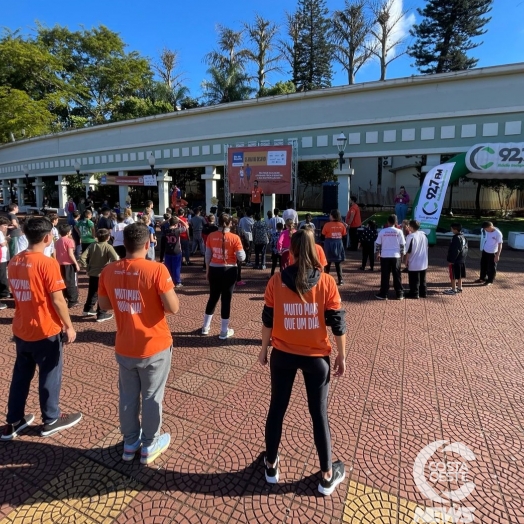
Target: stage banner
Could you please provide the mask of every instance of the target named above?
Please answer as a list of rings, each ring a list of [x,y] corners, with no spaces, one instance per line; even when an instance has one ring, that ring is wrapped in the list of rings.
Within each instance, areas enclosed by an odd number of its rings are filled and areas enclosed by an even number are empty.
[[[291,194],[292,162],[292,146],[256,146],[252,147],[229,147],[228,152],[228,166],[229,190],[231,194],[251,194],[255,181],[258,181],[258,186],[264,194]]]
[[[524,143],[492,143],[478,144],[469,149],[466,155],[466,165],[470,172],[467,178],[482,179],[521,179],[524,175]]]
[[[427,234],[432,230],[436,230],[440,217],[452,171],[455,166],[455,162],[449,162],[433,167],[426,175],[420,190],[418,202],[413,214],[415,220],[419,221],[421,225],[421,229]]]

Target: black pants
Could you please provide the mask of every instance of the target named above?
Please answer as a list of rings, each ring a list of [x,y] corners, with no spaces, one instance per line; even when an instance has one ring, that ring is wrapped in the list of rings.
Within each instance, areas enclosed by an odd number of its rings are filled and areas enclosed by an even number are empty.
[[[350,250],[355,251],[358,249],[358,228],[354,228],[352,227],[350,228],[349,229],[350,249]]]
[[[480,279],[485,280],[489,283],[494,282],[496,274],[497,267],[497,263],[495,261],[495,253],[488,253],[482,250],[481,258]]]
[[[242,280],[241,275],[242,268],[242,264],[239,262],[237,262],[237,277],[236,281],[239,282]]]
[[[401,257],[397,258],[380,258],[381,266],[381,285],[379,294],[383,296],[387,296],[390,285],[390,273],[393,278],[393,286],[398,297],[403,296],[403,289],[401,279]]]
[[[253,241],[246,241],[245,247],[244,247],[246,255],[246,264],[252,263],[251,262],[251,255],[254,251],[255,246],[254,245]]]
[[[78,293],[77,278],[76,267],[71,264],[66,265],[60,265],[61,274],[64,280],[66,288],[63,293],[69,305],[76,304],[79,298]]]
[[[210,266],[209,271],[209,278],[210,294],[205,311],[206,315],[213,315],[219,299],[221,300],[221,318],[225,320],[230,318],[231,301],[237,278],[237,266],[230,266],[216,267]]]
[[[126,251],[125,246],[121,245],[119,246],[113,246],[115,251],[121,259],[125,258],[126,256]]]
[[[255,244],[255,266],[265,266],[266,262],[266,252],[267,244]]]
[[[271,258],[272,261],[271,276],[274,275],[277,264],[278,264],[280,268],[280,263],[281,255],[277,253],[272,253]]]
[[[298,369],[302,370],[307,395],[309,411],[313,425],[314,440],[319,458],[321,470],[325,473],[331,469],[331,441],[329,425],[327,415],[327,405],[330,377],[330,364],[329,357],[309,357],[284,352],[274,348],[271,353],[270,361],[271,381],[271,400],[266,423],[265,434],[267,461],[271,463],[275,462],[277,458],[279,445],[281,440],[283,421],[289,402],[296,374]]]
[[[336,272],[339,282],[342,280],[342,273],[340,264],[342,264],[339,262],[334,262],[335,266]],[[331,262],[327,262],[329,263],[325,266],[325,271],[328,275],[329,274],[331,267]]]
[[[4,262],[0,263],[0,298],[6,298],[10,293],[8,280],[7,275],[7,262]]]
[[[369,257],[369,264],[371,269],[374,269],[374,244],[367,243],[363,243],[362,246],[362,265],[361,267],[365,269],[368,259]]]
[[[105,310],[101,310],[98,304],[98,289],[99,277],[89,276],[88,292],[85,305],[84,306],[84,312],[86,312],[94,309],[96,303],[97,307],[96,311],[98,316],[107,312]]]
[[[421,297],[424,298],[427,296],[426,275],[426,270],[412,271],[410,270],[408,273],[410,293],[411,296]]]

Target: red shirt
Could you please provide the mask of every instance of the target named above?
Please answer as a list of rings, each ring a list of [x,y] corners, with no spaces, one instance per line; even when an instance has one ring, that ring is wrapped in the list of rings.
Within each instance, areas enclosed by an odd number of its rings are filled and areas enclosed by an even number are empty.
[[[256,188],[258,189],[253,189],[251,192],[251,202],[256,204],[260,204],[263,193],[260,189]]]
[[[58,239],[54,244],[55,250],[56,259],[60,265],[72,265],[73,263],[69,254],[69,249],[75,250],[75,244],[74,240],[70,237],[65,236]]]

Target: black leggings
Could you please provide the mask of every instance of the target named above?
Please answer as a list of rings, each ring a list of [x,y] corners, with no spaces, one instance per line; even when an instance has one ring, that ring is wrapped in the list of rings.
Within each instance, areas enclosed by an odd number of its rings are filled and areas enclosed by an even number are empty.
[[[295,377],[298,369],[302,369],[308,400],[308,406],[313,425],[314,440],[323,473],[329,471],[332,465],[331,450],[331,440],[327,412],[327,405],[330,377],[330,364],[329,357],[311,357],[292,354],[274,348],[271,353],[270,361],[271,381],[271,401],[266,423],[265,436],[267,462],[272,463],[277,461],[278,450],[281,439],[283,421],[289,402]]]
[[[210,294],[205,311],[206,315],[213,315],[219,299],[221,300],[221,318],[225,320],[230,318],[231,301],[237,278],[237,274],[238,270],[236,265],[234,266],[209,267],[209,278]]]
[[[278,264],[280,268],[281,257],[280,254],[276,253],[272,253],[271,257],[272,261],[271,276],[274,275],[277,264]]]
[[[337,276],[340,282],[341,279],[342,281],[342,273],[340,265],[340,262],[334,262]],[[331,266],[331,262],[327,262],[329,263],[325,266],[325,271],[328,275],[330,272]]]

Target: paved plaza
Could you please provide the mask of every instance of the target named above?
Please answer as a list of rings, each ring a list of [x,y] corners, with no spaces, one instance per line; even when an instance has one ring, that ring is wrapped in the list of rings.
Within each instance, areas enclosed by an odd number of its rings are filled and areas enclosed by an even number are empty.
[[[473,510],[474,523],[524,524],[524,252],[503,250],[496,284],[488,287],[471,283],[478,277],[479,250],[471,245],[466,284],[462,295],[448,296],[441,294],[449,285],[445,264],[446,244],[430,248],[429,293],[427,300],[377,301],[380,272],[358,272],[360,254],[350,254],[344,266],[345,282],[340,291],[347,314],[348,334],[347,375],[332,381],[329,405],[334,457],[345,462],[348,476],[330,498],[318,494],[319,471],[302,379],[298,378],[286,419],[281,450],[281,481],[273,487],[265,483],[263,465],[265,418],[269,402],[269,371],[257,363],[261,330],[262,295],[269,272],[247,270],[242,274],[248,285],[235,291],[231,324],[236,336],[223,342],[218,339],[219,315],[215,316],[210,337],[199,334],[208,290],[199,258],[182,272],[184,287],[176,291],[180,298],[180,313],[168,319],[176,340],[164,403],[164,429],[172,434],[171,448],[150,466],[121,462],[122,446],[118,423],[117,367],[113,352],[115,321],[99,324],[81,316],[82,307],[73,310],[78,342],[66,347],[61,409],[84,412],[83,422],[68,431],[43,439],[35,425],[14,441],[0,443],[0,524],[15,523],[132,523],[157,524],[180,523],[395,523],[430,522],[443,506],[449,515],[434,522],[452,522],[450,497],[455,499],[456,513]],[[9,308],[0,312],[1,361],[0,394],[5,409],[14,353],[11,332],[13,300],[7,300]],[[425,483],[415,483],[413,469],[420,451],[436,441],[437,447],[421,457]],[[33,382],[27,412],[39,415],[37,389]],[[87,279],[83,273],[80,282],[83,299],[86,293]],[[446,452],[442,450],[449,443],[463,443]]]

